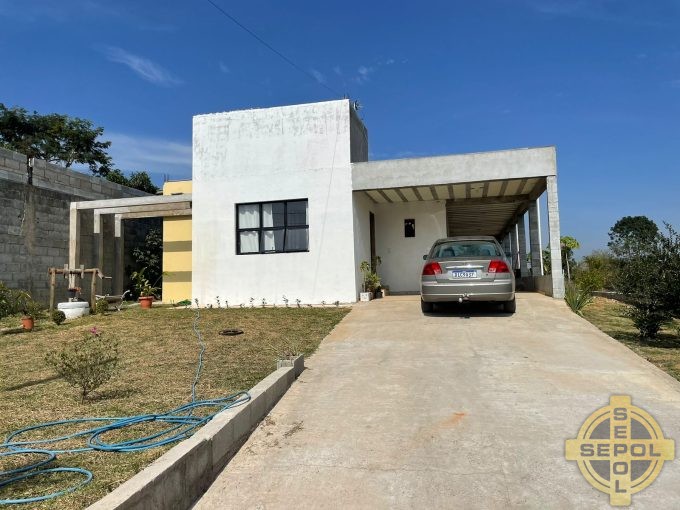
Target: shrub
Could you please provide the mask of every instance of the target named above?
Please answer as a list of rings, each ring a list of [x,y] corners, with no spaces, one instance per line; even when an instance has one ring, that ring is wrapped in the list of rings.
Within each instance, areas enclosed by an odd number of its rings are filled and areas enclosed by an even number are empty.
[[[661,326],[674,314],[680,314],[680,237],[670,225],[666,224],[666,233],[659,233],[642,249],[635,251],[621,262],[621,267],[616,279],[616,289],[625,295],[632,306],[628,313],[643,338],[655,338]]]
[[[53,322],[58,325],[62,324],[65,320],[66,316],[64,312],[60,310],[54,310],[51,317]]]
[[[36,319],[44,317],[45,313],[44,307],[39,303],[29,298],[27,302],[23,304],[22,314],[32,317]]]
[[[101,298],[95,301],[95,313],[98,314],[102,315],[108,311],[108,309],[109,305],[107,300],[103,298]]]
[[[578,315],[582,315],[584,308],[590,304],[593,300],[590,290],[582,288],[576,284],[569,282],[565,287],[565,300],[568,306]]]
[[[81,401],[85,401],[89,394],[107,382],[116,374],[120,359],[117,340],[107,340],[102,332],[93,327],[89,332],[85,333],[83,337],[72,344],[66,346],[60,350],[53,351],[47,354],[46,359],[47,364],[54,368],[60,376],[73,386],[79,388]]]
[[[670,313],[662,308],[651,306],[642,306],[638,304],[627,308],[626,315],[631,318],[635,326],[638,330],[641,338],[646,338],[653,339],[657,337],[658,333],[662,326],[670,321],[671,317]]]
[[[381,282],[379,277],[376,273],[372,271],[371,265],[367,261],[363,261],[360,265],[360,270],[363,275],[363,286],[364,292],[372,292],[379,288]]]
[[[589,255],[585,256],[574,272],[574,278],[581,288],[593,290],[613,289],[620,263],[609,253],[605,251],[594,251]]]
[[[11,289],[1,282],[0,283],[0,318],[21,313],[32,301],[31,297],[28,292],[17,289]]]

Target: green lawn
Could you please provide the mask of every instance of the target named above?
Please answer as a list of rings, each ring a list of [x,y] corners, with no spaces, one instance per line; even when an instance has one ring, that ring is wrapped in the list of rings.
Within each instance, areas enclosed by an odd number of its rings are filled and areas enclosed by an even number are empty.
[[[638,354],[674,377],[680,381],[680,339],[677,328],[680,327],[680,321],[676,321],[672,324],[662,328],[658,338],[654,340],[640,338],[631,320],[625,316],[625,305],[613,300],[596,297],[591,305],[586,307],[583,314],[586,319],[610,336],[620,341]]]
[[[101,316],[91,316],[57,326],[46,320],[38,321],[34,332],[0,336],[0,438],[15,429],[40,422],[90,416],[120,416],[163,412],[189,401],[191,385],[196,366],[198,350],[196,339],[192,332],[194,310],[160,307],[146,311],[135,307]],[[198,390],[198,398],[218,397],[250,388],[275,369],[275,360],[284,352],[294,351],[308,355],[315,351],[320,342],[348,312],[348,308],[250,308],[201,310],[200,329],[207,345],[203,373]],[[94,325],[105,334],[118,337],[123,369],[118,377],[105,385],[86,402],[80,403],[76,390],[57,377],[44,361],[46,352],[79,338]],[[166,451],[167,447],[139,453],[117,453],[91,452],[59,456],[54,466],[80,466],[93,472],[94,480],[86,487],[72,494],[44,503],[20,508],[50,508],[69,509],[84,508],[115,488]],[[0,499],[22,497],[58,490],[80,478],[64,474],[30,481],[13,487],[0,489]],[[242,328],[245,334],[237,336],[222,336],[217,333],[225,328]],[[19,325],[18,316],[1,320],[0,327]],[[0,471],[10,469],[8,459],[0,462]]]

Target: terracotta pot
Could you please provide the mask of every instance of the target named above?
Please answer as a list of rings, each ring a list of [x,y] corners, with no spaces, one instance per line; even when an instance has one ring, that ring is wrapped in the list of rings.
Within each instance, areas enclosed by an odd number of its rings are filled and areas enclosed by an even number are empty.
[[[152,302],[154,301],[154,297],[152,296],[142,296],[138,298],[138,300],[142,309],[148,309],[152,308]]]
[[[34,325],[34,318],[29,316],[23,316],[21,319],[23,329],[27,331],[31,331],[33,329]]]

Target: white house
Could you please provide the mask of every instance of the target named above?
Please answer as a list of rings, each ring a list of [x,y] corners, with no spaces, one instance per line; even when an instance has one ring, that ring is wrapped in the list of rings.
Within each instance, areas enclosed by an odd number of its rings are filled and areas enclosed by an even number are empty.
[[[378,255],[383,259],[378,272],[392,293],[418,292],[422,257],[434,240],[448,235],[491,234],[504,241],[522,275],[536,288],[556,297],[563,297],[563,280],[560,260],[555,148],[549,147],[446,156],[368,162],[368,133],[348,99],[318,103],[200,115],[193,120],[192,239],[192,294],[203,303],[215,302],[217,296],[232,303],[256,302],[283,303],[283,296],[306,303],[356,302],[361,286],[360,263]],[[552,277],[542,277],[538,197],[547,190],[552,269]],[[533,274],[529,275],[526,262],[525,215],[528,211]]]
[[[392,293],[417,293],[423,256],[436,239],[453,235],[492,234],[502,241],[524,286],[560,298],[565,294],[561,264],[555,147],[546,147],[444,156],[368,162],[368,133],[348,99],[328,102],[200,115],[193,118],[193,178],[191,183],[170,183],[162,196],[79,202],[71,203],[69,266],[75,268],[88,259],[112,277],[112,293],[123,293],[124,226],[127,219],[155,216],[164,216],[164,268],[169,274],[164,280],[164,300],[199,299],[201,304],[232,303],[283,303],[285,295],[290,303],[356,302],[361,285],[360,263],[380,256],[379,276]],[[539,198],[547,191],[551,275],[543,275]],[[94,243],[81,243],[81,236],[95,236]],[[113,240],[104,240],[106,230],[115,232]],[[530,271],[527,259],[527,244],[531,255]]]

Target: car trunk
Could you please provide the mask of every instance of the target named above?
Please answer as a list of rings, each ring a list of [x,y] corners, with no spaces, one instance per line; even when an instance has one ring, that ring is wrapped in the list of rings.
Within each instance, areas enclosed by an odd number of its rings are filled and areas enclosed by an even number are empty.
[[[467,257],[454,257],[436,260],[442,268],[442,273],[436,275],[436,281],[442,283],[454,281],[487,282],[494,281],[497,273],[488,273],[489,261],[500,258],[492,256],[477,256],[473,258]]]

